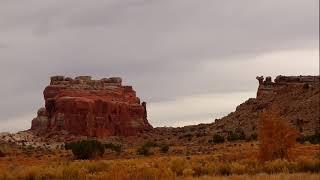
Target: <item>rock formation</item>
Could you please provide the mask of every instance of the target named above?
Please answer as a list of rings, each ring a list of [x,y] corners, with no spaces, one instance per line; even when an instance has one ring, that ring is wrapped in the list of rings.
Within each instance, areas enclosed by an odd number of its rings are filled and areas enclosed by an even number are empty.
[[[305,88],[312,87],[316,87],[319,83],[319,76],[281,76],[281,75],[276,77],[275,82],[272,82],[272,78],[270,77],[266,77],[265,81],[263,76],[257,77],[258,81],[259,81],[259,85],[257,93],[257,98],[271,98],[271,99],[278,94],[287,87],[289,86],[294,89],[304,86]]]
[[[221,119],[216,120],[212,125],[215,132],[227,135],[232,132],[244,132],[248,137],[256,133],[259,117],[261,112],[273,106],[278,107],[282,116],[283,116],[304,135],[310,135],[320,132],[320,76],[277,76],[274,82],[273,82],[271,77],[265,77],[261,76],[256,78],[259,82],[259,85],[256,98],[252,98],[237,107],[235,112],[230,113],[229,115]]]
[[[149,139],[158,141],[162,140],[170,144],[191,146],[195,144],[206,144],[211,140],[214,134],[219,134],[227,137],[231,137],[237,135],[242,138],[244,134],[246,139],[256,138],[258,124],[261,112],[268,109],[273,106],[279,109],[281,115],[285,118],[296,128],[301,132],[301,135],[313,135],[320,132],[320,76],[278,76],[273,82],[271,77],[264,78],[263,76],[257,77],[259,84],[256,98],[251,98],[246,101],[237,107],[235,111],[220,119],[216,119],[215,122],[208,124],[193,125],[175,128],[161,127],[156,128],[152,131],[145,133],[140,137],[140,141],[145,141],[145,139]],[[139,141],[139,138],[135,138],[134,141]]]
[[[50,85],[44,89],[45,108],[39,109],[38,115],[32,122],[31,130],[39,134],[59,133],[60,132],[77,135],[104,138],[110,136],[128,136],[137,134],[139,132],[152,129],[152,126],[148,123],[146,106],[145,102],[140,103],[140,99],[136,95],[136,93],[131,86],[122,86],[122,79],[117,77],[109,78],[104,78],[100,80],[92,80],[90,76],[79,76],[74,79],[62,76],[51,77]]]

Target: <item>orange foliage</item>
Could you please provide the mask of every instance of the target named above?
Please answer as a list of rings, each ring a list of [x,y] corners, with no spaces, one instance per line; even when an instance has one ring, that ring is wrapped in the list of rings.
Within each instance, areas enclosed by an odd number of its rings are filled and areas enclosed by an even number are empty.
[[[289,152],[294,145],[296,144],[296,140],[298,136],[298,131],[289,124],[288,120],[280,116],[280,112],[274,108],[272,110],[266,111],[261,114],[259,125],[258,134],[258,139],[260,143],[259,150],[259,158],[262,162],[277,159],[289,159]]]

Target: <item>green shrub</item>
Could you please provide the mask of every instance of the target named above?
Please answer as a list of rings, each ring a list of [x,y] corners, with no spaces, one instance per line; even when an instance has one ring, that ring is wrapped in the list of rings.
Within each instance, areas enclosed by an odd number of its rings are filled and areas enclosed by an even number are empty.
[[[150,149],[152,148],[149,146],[142,146],[137,150],[137,154],[140,155],[148,156],[153,154]]]
[[[5,153],[1,151],[3,150],[0,149],[0,157],[4,157],[5,155]]]
[[[307,141],[311,143],[312,144],[320,144],[320,133],[315,133],[317,134],[306,136],[302,136],[298,138],[297,137],[297,141],[300,143],[303,143]]]
[[[169,150],[170,146],[167,144],[161,144],[160,147],[160,151],[163,153],[167,153]]]
[[[118,153],[119,155],[122,151],[122,146],[120,145],[115,144],[111,143],[106,144],[104,145],[106,149],[109,149]]]
[[[251,134],[250,139],[251,140],[257,140],[257,134],[255,133],[253,134]]]
[[[155,142],[153,141],[149,141],[147,142],[142,146],[151,147],[156,147],[159,145]]]
[[[301,159],[303,160],[299,160],[298,163],[299,170],[300,172],[304,172],[319,173],[320,171],[320,160],[315,160]]]
[[[152,153],[151,148],[159,146],[156,142],[150,141],[148,141],[139,148],[137,149],[137,153],[140,155],[148,156],[153,154],[153,151]]]
[[[246,137],[244,133],[243,132],[239,133],[233,133],[233,132],[227,136],[227,140],[230,141],[245,140]]]
[[[225,141],[224,137],[218,134],[214,134],[211,140],[209,140],[209,143],[213,144],[217,144],[222,143]]]
[[[4,157],[12,153],[13,151],[12,147],[10,145],[6,144],[0,144],[0,157]]]
[[[82,140],[82,141],[67,143],[65,145],[65,149],[70,150],[72,150],[72,152],[76,159],[89,159],[94,158],[98,156],[103,156],[105,149],[104,145],[99,142],[100,141],[92,140]]]

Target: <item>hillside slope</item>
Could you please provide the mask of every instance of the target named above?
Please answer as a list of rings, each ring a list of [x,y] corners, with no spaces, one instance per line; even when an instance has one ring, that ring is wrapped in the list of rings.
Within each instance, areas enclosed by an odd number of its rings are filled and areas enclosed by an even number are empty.
[[[311,76],[304,76],[290,77],[278,76],[274,83],[269,76],[265,81],[261,80],[259,86],[257,94],[257,98],[252,98],[237,107],[235,112],[231,113],[227,116],[213,123],[213,127],[216,132],[224,134],[227,134],[231,132],[244,132],[248,136],[256,133],[257,125],[259,118],[261,112],[273,106],[279,109],[280,113],[284,117],[304,135],[310,135],[320,131],[320,94],[319,77]]]
[[[226,137],[232,134],[242,135],[243,133],[248,138],[255,137],[260,114],[262,112],[273,106],[279,109],[281,115],[287,119],[291,124],[299,130],[302,135],[312,135],[320,132],[320,87],[319,80],[320,76],[278,76],[273,83],[271,77],[264,78],[262,77],[256,77],[259,81],[259,85],[256,98],[251,98],[238,106],[235,111],[220,119],[216,119],[215,122],[208,124],[203,124],[174,128],[155,128],[152,133],[148,133],[149,137],[155,140],[165,140],[174,143],[207,143],[212,138],[213,134],[219,134]]]

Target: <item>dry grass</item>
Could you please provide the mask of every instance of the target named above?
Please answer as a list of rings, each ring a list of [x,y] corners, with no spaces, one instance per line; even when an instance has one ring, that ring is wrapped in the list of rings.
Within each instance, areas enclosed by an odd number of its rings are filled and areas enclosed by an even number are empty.
[[[255,158],[258,146],[257,142],[239,142],[235,143],[226,143],[213,146],[214,150],[209,154],[191,155],[187,155],[186,151],[190,151],[198,149],[200,145],[192,147],[173,147],[169,149],[172,151],[178,150],[182,152],[180,156],[174,153],[164,154],[156,154],[149,157],[137,156],[136,154],[128,156],[131,152],[135,152],[135,149],[127,149],[125,154],[113,159],[107,156],[99,160],[89,161],[72,161],[72,153],[66,151],[46,152],[37,151],[28,156],[23,153],[13,154],[6,157],[0,158],[0,179],[101,179],[133,179],[191,179],[195,178],[204,179],[215,179],[225,177],[236,179],[245,179],[249,177],[256,179],[287,179],[298,179],[303,176],[309,177],[306,179],[319,179],[320,159],[315,158],[320,149],[320,145],[299,145],[293,149],[296,158],[291,161],[279,160],[261,163]]]
[[[319,174],[302,173],[292,174],[285,173],[282,173],[278,174],[271,174],[273,175],[267,174],[247,175],[235,175],[226,177],[224,176],[210,176],[196,177],[182,178],[180,179],[191,180],[195,179],[204,180],[222,180],[226,179],[231,180],[246,180],[250,179],[255,180],[292,180],[301,179],[315,180],[319,180],[320,177]]]
[[[189,158],[183,157],[152,157],[123,160],[107,160],[85,161],[78,161],[59,163],[48,165],[21,166],[13,167],[0,171],[0,179],[51,179],[55,178],[64,179],[128,179],[136,180],[141,179],[166,179],[201,178],[205,179],[210,177],[223,176],[228,176],[233,175],[234,177],[243,178],[251,176],[264,179],[262,174],[273,174],[284,173],[284,176],[289,176],[288,173],[318,173],[317,175],[313,174],[310,174],[310,177],[316,176],[320,178],[320,160],[314,159],[304,159],[293,162],[282,160],[277,160],[264,163],[260,163],[255,160],[246,160],[231,162],[226,162],[219,160],[214,156],[193,156]],[[280,176],[275,176],[275,179],[282,177]],[[235,175],[244,175],[242,176],[234,176]]]

